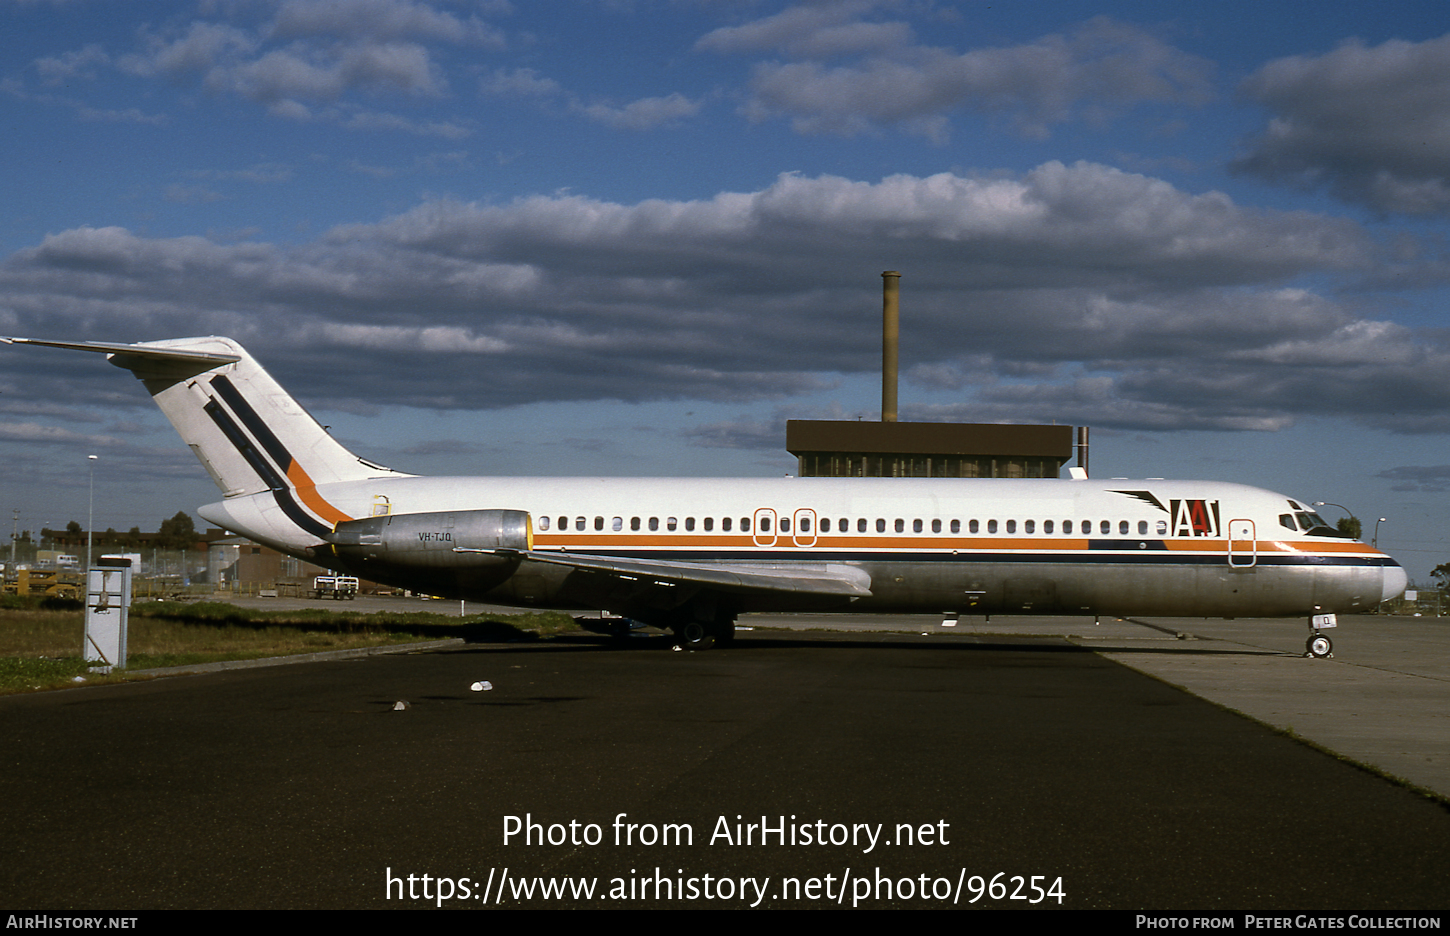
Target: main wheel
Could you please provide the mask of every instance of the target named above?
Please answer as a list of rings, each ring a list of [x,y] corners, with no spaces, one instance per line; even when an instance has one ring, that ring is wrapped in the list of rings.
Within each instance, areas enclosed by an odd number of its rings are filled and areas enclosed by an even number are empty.
[[[715,645],[715,637],[703,622],[691,621],[677,627],[676,633],[682,649],[696,651],[708,650]]]
[[[1329,637],[1317,634],[1310,637],[1306,644],[1306,649],[1309,655],[1318,658],[1325,658],[1332,655],[1332,642]]]

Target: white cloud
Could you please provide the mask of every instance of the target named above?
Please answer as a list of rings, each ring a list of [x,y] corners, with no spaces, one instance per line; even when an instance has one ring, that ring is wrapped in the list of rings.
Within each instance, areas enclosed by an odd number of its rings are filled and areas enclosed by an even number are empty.
[[[1393,40],[1371,48],[1353,40],[1322,56],[1293,56],[1268,63],[1243,82],[1241,93],[1267,107],[1272,115],[1265,128],[1250,142],[1249,152],[1235,164],[1240,171],[1304,187],[1327,187],[1336,197],[1388,213],[1443,214],[1450,210],[1450,53],[1449,35],[1418,43]]]
[[[1405,431],[1450,431],[1450,348],[1433,335],[1356,312],[1327,293],[1291,281],[1352,283],[1384,260],[1380,246],[1347,221],[1301,213],[1248,210],[1219,193],[1188,193],[1159,180],[1095,165],[1049,163],[1017,176],[892,176],[877,182],[786,174],[764,189],[692,201],[647,200],[628,205],[562,193],[494,204],[433,200],[375,224],[340,226],[312,243],[290,246],[144,237],[122,228],[78,228],[52,235],[0,263],[0,305],[16,334],[57,333],[127,341],[206,332],[238,336],[309,400],[356,409],[388,404],[473,408],[562,399],[754,399],[819,390],[844,373],[872,373],[879,365],[879,269],[903,270],[903,363],[911,381],[963,396],[949,413],[968,421],[1053,419],[1150,428],[1275,428],[1312,413],[1354,418]],[[97,389],[58,381],[4,350],[6,365],[46,386],[58,404]],[[714,445],[751,436],[749,426],[726,426]]]
[[[701,109],[701,102],[693,101],[678,93],[674,93],[667,96],[643,98],[621,106],[603,104],[577,105],[578,109],[592,120],[617,129],[644,130],[675,123],[686,117],[694,116]]]
[[[1210,64],[1136,27],[1099,17],[1065,34],[1050,34],[1023,45],[960,51],[911,43],[911,33],[901,24],[867,23],[853,20],[871,4],[794,8],[753,24],[716,31],[701,39],[698,47],[723,52],[744,52],[772,46],[800,60],[756,64],[744,113],[755,121],[787,116],[799,132],[851,135],[893,126],[940,140],[946,136],[948,116],[961,110],[1007,115],[1024,135],[1044,139],[1054,125],[1077,119],[1099,119],[1144,101],[1198,105],[1211,97]],[[860,58],[841,64],[827,64],[827,58],[860,52]]]
[[[476,45],[500,49],[506,44],[502,32],[474,16],[464,20],[451,13],[409,0],[284,0],[270,26],[271,35],[284,38],[313,35],[340,36],[378,40],[395,40],[410,37]]]

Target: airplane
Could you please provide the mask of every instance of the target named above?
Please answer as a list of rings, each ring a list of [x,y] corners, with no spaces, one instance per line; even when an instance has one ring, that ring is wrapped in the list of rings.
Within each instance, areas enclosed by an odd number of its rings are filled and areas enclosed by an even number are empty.
[[[1308,618],[1307,656],[1329,657],[1337,613],[1368,610],[1403,593],[1408,575],[1392,557],[1333,529],[1304,501],[1243,485],[1207,481],[1089,480],[1077,468],[1070,479],[951,479],[815,478],[745,479],[421,477],[387,468],[354,454],[338,442],[236,342],[226,337],[203,337],[124,344],[0,338],[0,342],[96,352],[138,377],[221,490],[223,499],[196,511],[209,522],[306,561],[377,582],[438,596],[535,609],[599,609],[674,632],[679,646],[696,651],[732,641],[737,615],[748,612],[835,612]]]

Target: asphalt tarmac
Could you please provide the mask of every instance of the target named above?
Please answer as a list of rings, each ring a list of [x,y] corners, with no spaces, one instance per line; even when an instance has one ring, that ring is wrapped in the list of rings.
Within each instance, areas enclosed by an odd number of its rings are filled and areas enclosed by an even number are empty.
[[[1247,659],[1326,675],[1355,664],[1303,659],[1273,648],[1222,652],[1231,640],[1184,637],[1162,622],[1098,624],[1088,636],[987,635],[982,621],[950,629],[912,620],[928,633],[743,631],[730,651],[672,652],[662,637],[617,645],[593,637],[309,663],[0,698],[1,910],[7,913],[133,913],[159,909],[456,907],[1074,908],[1222,917],[1240,915],[1442,915],[1450,903],[1450,810],[1441,802],[1092,650],[1109,627],[1123,629],[1113,653],[1230,668]]]

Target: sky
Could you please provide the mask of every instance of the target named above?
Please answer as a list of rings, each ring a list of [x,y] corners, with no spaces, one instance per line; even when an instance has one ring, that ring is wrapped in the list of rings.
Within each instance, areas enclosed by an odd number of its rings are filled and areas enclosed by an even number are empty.
[[[778,476],[795,472],[784,442],[786,419],[879,419],[881,271],[901,271],[901,419],[1090,425],[1094,476],[1236,480],[1319,502],[1331,524],[1349,510],[1421,581],[1450,555],[1450,243],[1450,9],[1441,2],[1212,3],[1190,10],[1143,2],[550,2],[375,0],[220,0],[123,4],[99,0],[0,1],[0,336],[128,342],[220,333],[238,339],[345,444],[373,460],[420,474]],[[135,381],[97,356],[0,345],[0,506],[22,530],[85,522],[93,484],[95,528],[154,530],[161,519],[219,498],[214,486]]]

